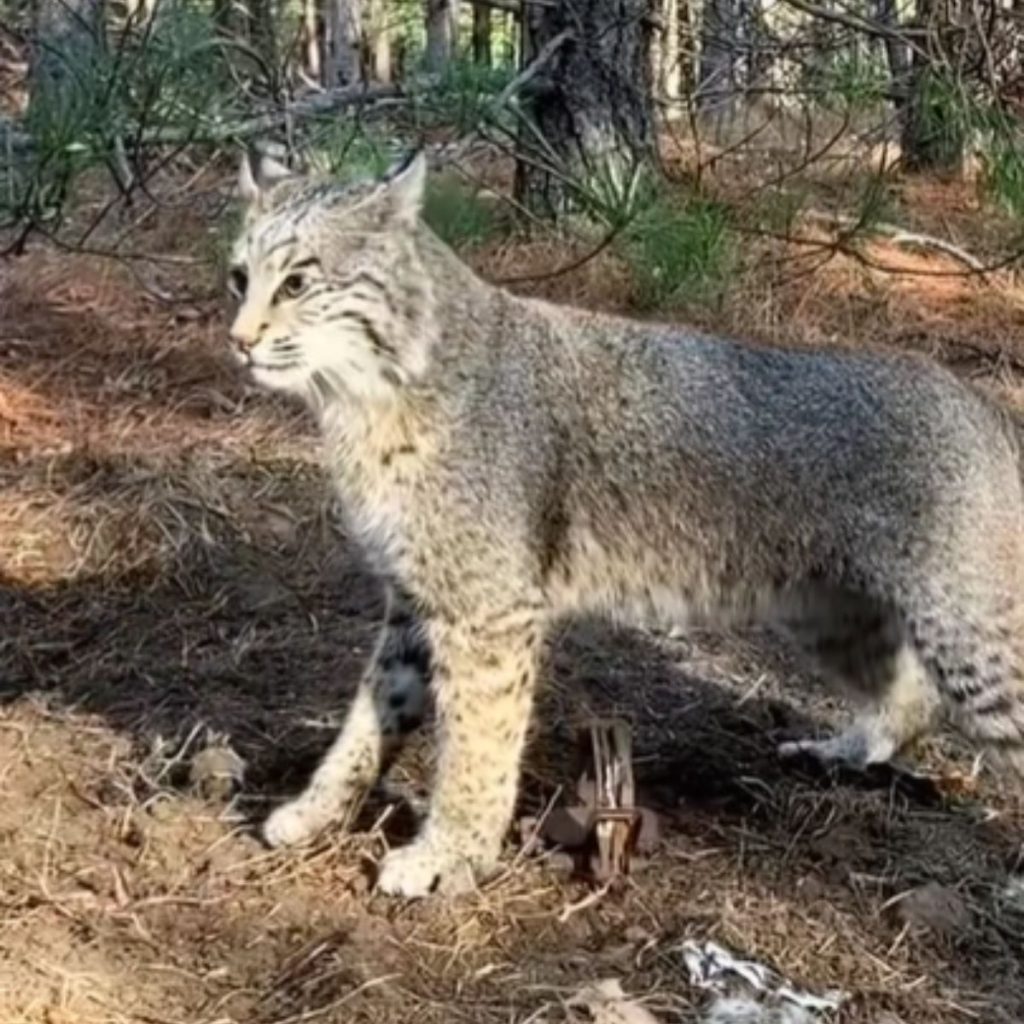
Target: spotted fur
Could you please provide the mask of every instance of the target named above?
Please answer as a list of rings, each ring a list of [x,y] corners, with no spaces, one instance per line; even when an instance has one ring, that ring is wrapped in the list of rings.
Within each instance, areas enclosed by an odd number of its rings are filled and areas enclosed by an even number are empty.
[[[334,820],[347,820],[396,742],[419,718],[429,681],[438,707],[440,750],[430,812],[418,839],[385,858],[378,883],[385,891],[413,896],[465,888],[494,865],[512,812],[542,637],[552,618],[582,610],[722,621],[766,617],[786,627],[831,676],[864,701],[864,710],[842,737],[785,748],[863,763],[887,758],[934,722],[941,704],[966,733],[1019,760],[1024,742],[1024,499],[1016,434],[1004,413],[930,361],[898,355],[769,349],[706,336],[678,327],[632,322],[519,298],[481,281],[418,220],[426,169],[419,158],[387,180],[348,187],[293,176],[279,168],[242,169],[249,214],[235,249],[232,279],[240,301],[232,332],[238,356],[262,385],[301,397],[320,420],[326,466],[341,495],[351,530],[393,593],[387,623],[341,734],[302,794],[270,815],[263,833],[272,845],[303,841]]]

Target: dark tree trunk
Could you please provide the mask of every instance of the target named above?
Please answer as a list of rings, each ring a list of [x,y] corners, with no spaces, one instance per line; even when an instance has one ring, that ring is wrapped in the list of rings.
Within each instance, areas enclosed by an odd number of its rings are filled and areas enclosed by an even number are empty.
[[[324,64],[324,77],[329,88],[341,85],[354,85],[363,81],[362,57],[362,0],[326,0],[326,58]]]
[[[737,66],[740,54],[741,11],[739,0],[707,0],[703,12],[697,94],[697,107],[702,116],[709,120],[716,129],[720,129],[734,118],[738,88]]]
[[[491,18],[492,12],[490,6],[484,3],[476,2],[473,6],[472,41],[473,60],[476,64],[486,67],[490,67],[492,63],[492,33]]]
[[[959,117],[949,109],[948,101],[944,96],[944,86],[931,67],[915,68],[910,96],[903,111],[901,142],[902,166],[910,172],[926,172],[945,177],[957,177],[963,170],[966,141],[966,133]]]
[[[424,58],[426,69],[435,74],[443,72],[453,57],[456,43],[457,13],[457,0],[425,0],[425,21],[426,45]]]
[[[34,28],[35,44],[32,49],[30,76],[30,111],[33,103],[58,102],[60,93],[75,87],[76,73],[82,73],[84,66],[92,62],[105,46],[102,0],[41,0],[36,10]]]
[[[246,6],[249,16],[249,35],[254,46],[268,66],[273,69],[277,64],[277,43],[275,23],[274,0],[248,0]]]
[[[883,40],[889,74],[891,95],[898,114],[902,117],[908,104],[911,86],[911,62],[910,51],[906,41],[896,35],[900,27],[897,5],[897,0],[876,0],[876,17],[879,23],[890,31]]]
[[[941,60],[933,58],[928,51],[915,50],[908,72],[908,87],[901,120],[901,140],[902,164],[907,171],[932,173],[944,176],[956,176],[962,172],[967,141],[964,120],[941,69],[946,62],[956,65],[957,51],[964,44],[955,42],[950,28],[951,0],[918,0],[916,21],[919,27],[928,27],[930,37],[935,39],[941,47]]]
[[[521,61],[526,65],[564,33],[568,33],[524,89],[525,111],[531,123],[520,132],[522,152],[517,171],[516,189],[519,200],[541,215],[556,215],[571,207],[578,196],[571,183],[601,178],[626,182],[639,166],[656,162],[652,88],[651,32],[651,0],[562,0],[553,6],[531,6],[525,19]]]

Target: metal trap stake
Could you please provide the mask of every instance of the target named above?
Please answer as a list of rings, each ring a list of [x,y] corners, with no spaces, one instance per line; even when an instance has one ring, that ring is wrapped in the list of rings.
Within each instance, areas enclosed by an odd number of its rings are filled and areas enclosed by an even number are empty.
[[[657,839],[658,823],[656,815],[650,810],[636,806],[630,725],[621,718],[591,719],[580,729],[577,741],[577,762],[574,801],[568,805],[555,808],[542,822],[526,818],[521,824],[525,835],[532,830],[548,845],[560,847],[571,860],[573,871],[602,884],[611,883],[629,874],[638,861],[637,854],[651,847]]]

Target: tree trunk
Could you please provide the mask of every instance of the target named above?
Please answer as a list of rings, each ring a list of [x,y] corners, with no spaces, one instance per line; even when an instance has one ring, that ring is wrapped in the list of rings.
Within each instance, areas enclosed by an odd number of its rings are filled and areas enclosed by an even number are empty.
[[[902,166],[908,171],[933,173],[945,177],[956,177],[962,173],[967,139],[963,124],[955,111],[950,110],[945,85],[939,74],[926,61],[922,67],[916,56],[913,63],[914,71],[910,96],[903,112],[901,139]]]
[[[454,50],[455,38],[454,34],[456,6],[454,0],[425,0],[426,36],[425,65],[429,73],[441,73],[451,60]]]
[[[739,42],[741,46],[741,53],[745,53],[746,73],[744,88],[748,94],[758,94],[767,86],[774,58],[767,38],[765,13],[763,0],[740,0],[743,15]],[[859,45],[864,38],[858,35],[855,39],[855,45]]]
[[[697,107],[701,115],[710,121],[717,135],[735,116],[738,87],[737,66],[739,51],[740,13],[738,0],[705,0],[701,30],[701,47],[697,93]]]
[[[669,103],[669,113],[674,114],[681,96],[680,14],[680,4],[686,0],[664,0],[663,17],[663,41],[662,52],[661,87],[664,97]]]
[[[377,82],[391,82],[393,73],[390,29],[386,0],[370,0],[369,9],[369,60],[371,75]]]
[[[277,43],[275,25],[273,0],[248,0],[247,4],[250,39],[269,68],[277,67]]]
[[[37,42],[31,54],[29,109],[38,103],[59,102],[59,96],[64,90],[74,88],[75,70],[93,61],[105,44],[102,14],[102,0],[41,0],[35,12],[34,35]]]
[[[876,0],[875,15],[878,23],[890,31],[885,35],[883,42],[889,73],[890,89],[896,109],[901,116],[908,102],[910,90],[910,51],[905,41],[896,35],[900,27],[897,4],[897,0]]]
[[[517,168],[517,196],[523,203],[541,215],[557,215],[570,208],[580,197],[572,182],[625,186],[639,166],[656,163],[652,92],[650,0],[561,0],[555,5],[530,7],[524,18],[522,61],[527,64],[566,32],[565,41],[553,51],[521,94],[533,128],[526,126],[519,135],[523,153]],[[535,141],[538,134],[544,139],[541,145]]]
[[[516,62],[517,47],[520,35],[518,16],[511,13],[505,13],[501,15],[504,22],[502,36],[504,43],[501,59],[508,66],[514,66]]]
[[[313,82],[321,82],[322,67],[321,44],[319,26],[319,14],[317,0],[303,0],[303,31],[306,56],[306,73]]]
[[[489,68],[492,63],[492,39],[491,10],[490,6],[484,3],[476,2],[473,7],[472,45],[473,61],[478,65]]]
[[[918,0],[916,21],[921,28],[927,27],[932,38],[938,41],[941,57],[937,59],[928,51],[915,50],[909,67],[907,98],[902,112],[901,135],[902,163],[905,169],[914,172],[927,172],[944,176],[956,176],[962,173],[967,140],[965,124],[942,68],[947,62],[957,67],[958,47],[949,30],[950,16],[949,3],[937,8],[934,0]]]
[[[361,15],[361,0],[327,0],[325,82],[328,87],[357,84],[363,80],[361,53],[362,44]]]

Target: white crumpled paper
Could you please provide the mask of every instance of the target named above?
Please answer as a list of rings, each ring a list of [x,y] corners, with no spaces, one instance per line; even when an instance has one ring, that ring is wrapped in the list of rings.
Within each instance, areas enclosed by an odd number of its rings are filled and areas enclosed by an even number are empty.
[[[710,941],[702,943],[687,941],[678,946],[691,983],[697,987],[719,993],[720,997],[709,1008],[706,1024],[813,1024],[821,1014],[837,1010],[847,994],[833,990],[820,996],[795,988],[790,982],[768,967],[755,961],[740,959],[726,949]],[[762,998],[756,999],[739,996],[735,990],[744,986],[752,990]]]
[[[716,997],[706,1009],[701,1024],[821,1024],[821,1015],[837,1009],[846,995],[840,992],[829,992],[820,996],[797,989],[783,977],[763,964],[739,958],[713,942],[697,943],[688,941],[675,948],[682,956],[691,984],[716,993]],[[592,1024],[660,1024],[660,1019],[636,999],[626,995],[618,979],[608,978],[583,987],[564,1004],[571,1012],[574,1008],[585,1009]]]

